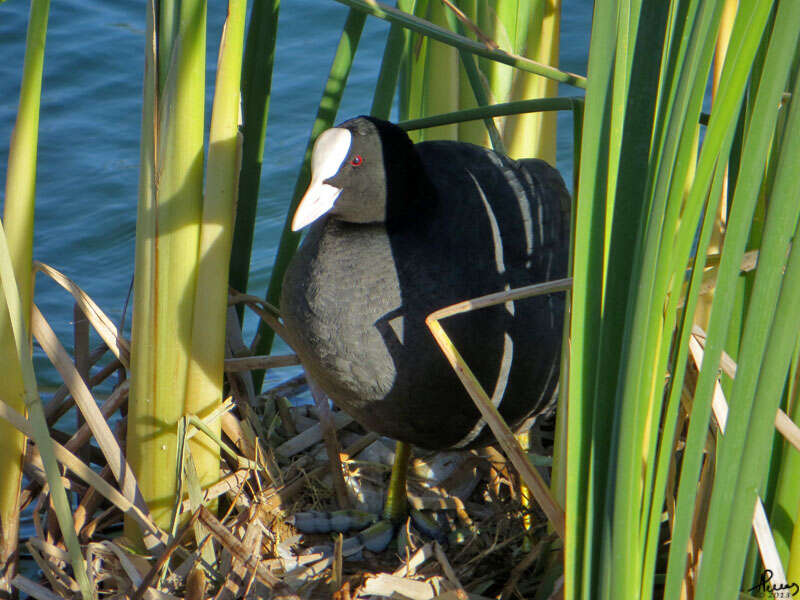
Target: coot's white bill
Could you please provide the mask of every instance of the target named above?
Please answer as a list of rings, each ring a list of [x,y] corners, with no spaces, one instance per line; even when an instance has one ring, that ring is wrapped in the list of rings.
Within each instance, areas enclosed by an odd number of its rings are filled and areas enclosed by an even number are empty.
[[[310,185],[300,202],[292,220],[292,230],[297,231],[310,224],[330,210],[341,192],[340,188],[324,183],[328,179],[336,175],[350,150],[352,134],[348,129],[332,128],[322,133],[316,141],[312,152],[311,163],[312,176]]]
[[[292,231],[297,231],[312,223],[331,209],[342,190],[333,186],[320,182],[315,182],[312,180],[294,215],[292,222]]]

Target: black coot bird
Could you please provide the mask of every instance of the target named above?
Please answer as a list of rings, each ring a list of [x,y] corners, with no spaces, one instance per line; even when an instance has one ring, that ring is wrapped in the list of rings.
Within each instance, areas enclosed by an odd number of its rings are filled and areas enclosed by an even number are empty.
[[[293,231],[314,223],[288,269],[282,287],[281,310],[291,341],[309,375],[336,403],[369,430],[428,449],[467,448],[490,444],[493,436],[425,325],[425,316],[440,308],[486,294],[565,277],[568,257],[569,196],[557,171],[541,160],[514,160],[471,144],[443,140],[413,144],[403,130],[388,122],[361,116],[321,133],[312,152],[312,181],[292,220]],[[511,428],[549,405],[558,380],[564,306],[564,295],[557,293],[508,303],[445,319],[443,326]],[[400,478],[389,490],[386,516],[395,520],[405,513],[405,480]]]

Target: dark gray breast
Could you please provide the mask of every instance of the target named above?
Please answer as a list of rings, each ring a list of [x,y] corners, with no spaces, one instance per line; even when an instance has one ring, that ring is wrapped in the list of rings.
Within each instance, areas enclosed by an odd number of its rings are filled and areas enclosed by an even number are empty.
[[[436,192],[418,219],[400,226],[350,224],[329,216],[313,225],[285,276],[281,306],[283,317],[306,369],[331,398],[370,430],[428,448],[477,445],[490,440],[490,432],[479,423],[479,414],[433,339],[423,320],[434,310],[473,297],[565,276],[568,251],[568,196],[558,172],[541,161],[515,162],[473,145],[448,142],[430,142],[416,145],[428,178]],[[443,326],[511,427],[543,406],[552,396],[558,376],[563,316],[563,293],[504,304],[444,320]]]

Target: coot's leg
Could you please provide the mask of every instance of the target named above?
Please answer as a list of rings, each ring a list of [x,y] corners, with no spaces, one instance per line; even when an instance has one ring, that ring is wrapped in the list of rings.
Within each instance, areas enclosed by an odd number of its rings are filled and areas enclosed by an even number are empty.
[[[410,445],[403,442],[397,441],[395,449],[395,456],[383,512],[384,519],[389,520],[392,524],[396,526],[406,519],[408,512],[408,503],[406,485],[407,473],[410,456]]]

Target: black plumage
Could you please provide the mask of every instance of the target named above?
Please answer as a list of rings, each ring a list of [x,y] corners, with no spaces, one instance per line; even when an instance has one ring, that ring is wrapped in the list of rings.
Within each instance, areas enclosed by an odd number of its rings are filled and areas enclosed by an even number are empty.
[[[539,159],[516,161],[467,143],[436,141],[413,144],[402,130],[391,123],[361,116],[342,124],[314,148],[312,185],[298,210],[296,221],[317,217],[285,275],[280,308],[292,342],[308,373],[334,401],[367,428],[396,439],[430,449],[479,446],[491,442],[491,432],[479,422],[478,411],[437,346],[424,321],[431,312],[457,302],[494,292],[565,277],[568,257],[569,196],[557,171]],[[545,408],[557,384],[564,308],[563,292],[487,308],[446,319],[443,326],[511,427]],[[330,208],[304,219],[299,217],[315,186],[336,199]]]

